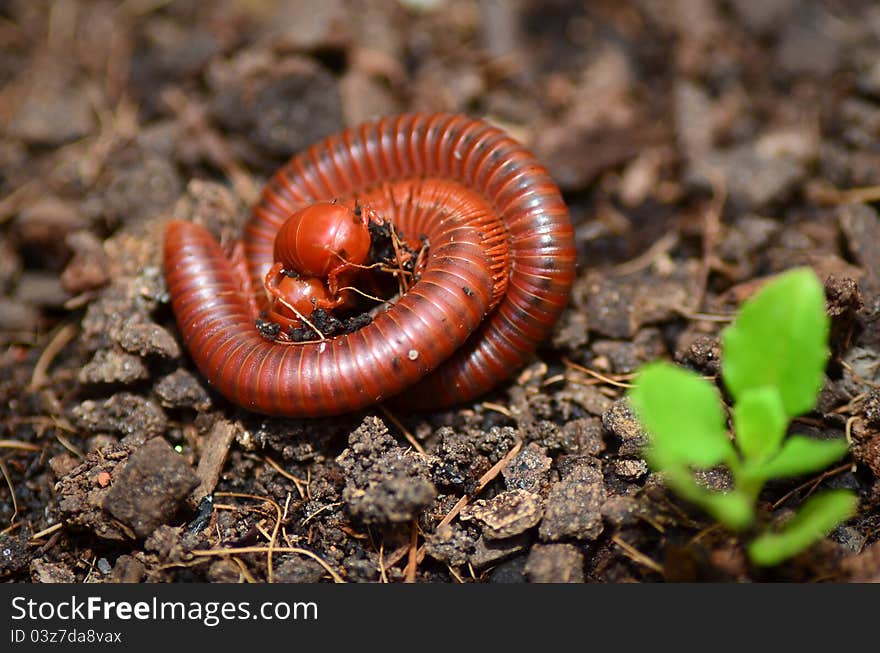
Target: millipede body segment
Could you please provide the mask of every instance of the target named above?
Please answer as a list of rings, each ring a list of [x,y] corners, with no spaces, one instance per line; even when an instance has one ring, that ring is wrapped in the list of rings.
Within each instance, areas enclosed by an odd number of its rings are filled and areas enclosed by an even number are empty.
[[[428,408],[452,405],[482,395],[521,367],[548,335],[566,303],[574,279],[576,252],[568,211],[553,181],[531,154],[501,130],[478,120],[452,114],[407,114],[351,128],[296,155],[271,178],[244,229],[244,250],[249,278],[244,280],[205,227],[175,220],[166,228],[164,267],[174,313],[189,354],[211,385],[232,401],[248,409],[272,415],[303,417],[345,413],[403,393],[407,407]],[[259,312],[269,310],[269,297],[260,290],[275,261],[276,235],[290,215],[311,204],[330,201],[367,208],[392,224],[413,248],[428,242],[427,258],[416,282],[369,324],[351,333],[307,344],[267,340],[254,326]]]

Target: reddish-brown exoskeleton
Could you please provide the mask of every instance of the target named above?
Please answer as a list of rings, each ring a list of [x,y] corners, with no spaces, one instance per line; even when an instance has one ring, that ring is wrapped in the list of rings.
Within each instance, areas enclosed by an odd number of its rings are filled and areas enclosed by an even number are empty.
[[[332,136],[291,158],[268,182],[243,231],[242,255],[232,262],[208,230],[194,222],[170,221],[166,232],[163,264],[174,314],[185,344],[200,372],[219,393],[248,410],[279,416],[300,417],[343,414],[400,395],[407,409],[441,407],[472,400],[492,388],[529,360],[539,343],[549,335],[566,303],[575,275],[576,250],[573,227],[558,189],[535,157],[496,127],[462,116],[446,114],[405,114],[363,124]],[[294,345],[254,321],[268,306],[263,280],[274,262],[275,236],[292,209],[319,198],[335,198],[352,208],[356,199],[380,212],[388,230],[372,229],[376,258],[365,267],[402,279],[399,296],[355,330]],[[404,248],[418,253],[410,271],[402,269],[407,256],[395,242],[394,232],[408,236]],[[392,286],[388,277],[368,273],[354,280],[358,295],[374,278],[384,286]],[[333,301],[328,278],[316,277]],[[336,274],[336,292],[347,292]],[[321,238],[325,244],[334,240],[325,230]],[[390,230],[391,255],[384,240]],[[420,243],[429,244],[431,251],[419,250]]]
[[[332,310],[344,306],[348,301],[349,293],[340,289],[346,286],[355,272],[363,268],[368,256],[371,242],[369,228],[370,221],[380,221],[371,211],[356,204],[354,210],[340,203],[320,202],[296,211],[286,220],[277,233],[274,244],[274,264],[265,275],[265,287],[270,299],[268,319],[281,325],[285,331],[302,325],[302,320],[317,309]]]

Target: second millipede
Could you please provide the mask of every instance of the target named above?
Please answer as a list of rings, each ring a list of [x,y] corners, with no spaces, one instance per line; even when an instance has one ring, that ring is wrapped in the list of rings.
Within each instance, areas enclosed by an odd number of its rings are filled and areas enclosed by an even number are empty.
[[[567,302],[575,274],[576,251],[568,210],[548,173],[527,150],[497,127],[461,115],[415,113],[370,122],[329,137],[290,159],[268,182],[244,229],[243,243],[250,280],[244,280],[206,228],[191,222],[173,221],[167,227],[164,246],[164,269],[175,317],[189,354],[210,385],[231,401],[247,409],[270,415],[304,417],[346,413],[402,394],[402,405],[420,409],[443,407],[473,399],[499,384],[524,364],[550,332]],[[267,295],[259,290],[273,262],[274,237],[288,216],[305,206],[329,200],[367,205],[407,236],[425,236],[429,245],[427,260],[417,282],[391,306],[358,331],[313,343],[286,343],[267,340],[255,327],[258,311],[267,309]],[[250,298],[242,288],[258,289]]]

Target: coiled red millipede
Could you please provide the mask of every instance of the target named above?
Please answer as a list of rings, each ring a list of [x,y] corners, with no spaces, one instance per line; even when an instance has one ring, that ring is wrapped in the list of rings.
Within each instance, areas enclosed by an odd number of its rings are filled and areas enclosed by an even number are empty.
[[[244,284],[213,237],[201,225],[173,220],[166,230],[164,257],[166,280],[177,322],[190,355],[210,384],[231,401],[251,410],[272,415],[302,417],[345,413],[405,392],[405,406],[422,409],[453,405],[486,393],[523,365],[549,333],[565,305],[574,279],[576,254],[567,208],[547,172],[529,152],[499,129],[481,121],[453,114],[407,114],[361,125],[325,139],[290,160],[271,178],[244,229],[244,248],[251,280]],[[419,280],[397,302],[362,329],[318,343],[284,344],[267,340],[255,329],[254,304],[265,309],[265,296],[246,297],[242,285],[259,288],[272,261],[274,234],[290,212],[316,201],[353,199],[369,204],[412,241],[425,234],[430,244],[428,260]]]

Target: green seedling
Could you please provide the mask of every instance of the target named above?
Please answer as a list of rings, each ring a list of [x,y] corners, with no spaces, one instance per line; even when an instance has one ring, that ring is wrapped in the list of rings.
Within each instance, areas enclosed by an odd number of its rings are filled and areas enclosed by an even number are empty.
[[[767,480],[798,476],[823,469],[848,451],[845,439],[819,440],[800,435],[787,435],[789,420],[812,409],[821,388],[829,352],[827,346],[830,324],[825,310],[823,286],[809,268],[798,268],[779,276],[743,305],[734,324],[722,332],[722,379],[734,403],[729,415],[735,439],[729,437],[725,410],[716,386],[692,372],[661,361],[644,366],[628,397],[650,437],[645,454],[650,466],[663,473],[668,485],[682,497],[700,506],[733,530],[755,532],[757,498]],[[858,500],[852,492],[835,490],[810,498],[780,530],[760,532],[748,545],[749,557],[757,565],[774,565],[808,547],[853,514]],[[710,491],[695,480],[694,471],[727,466],[734,486],[727,492]]]

